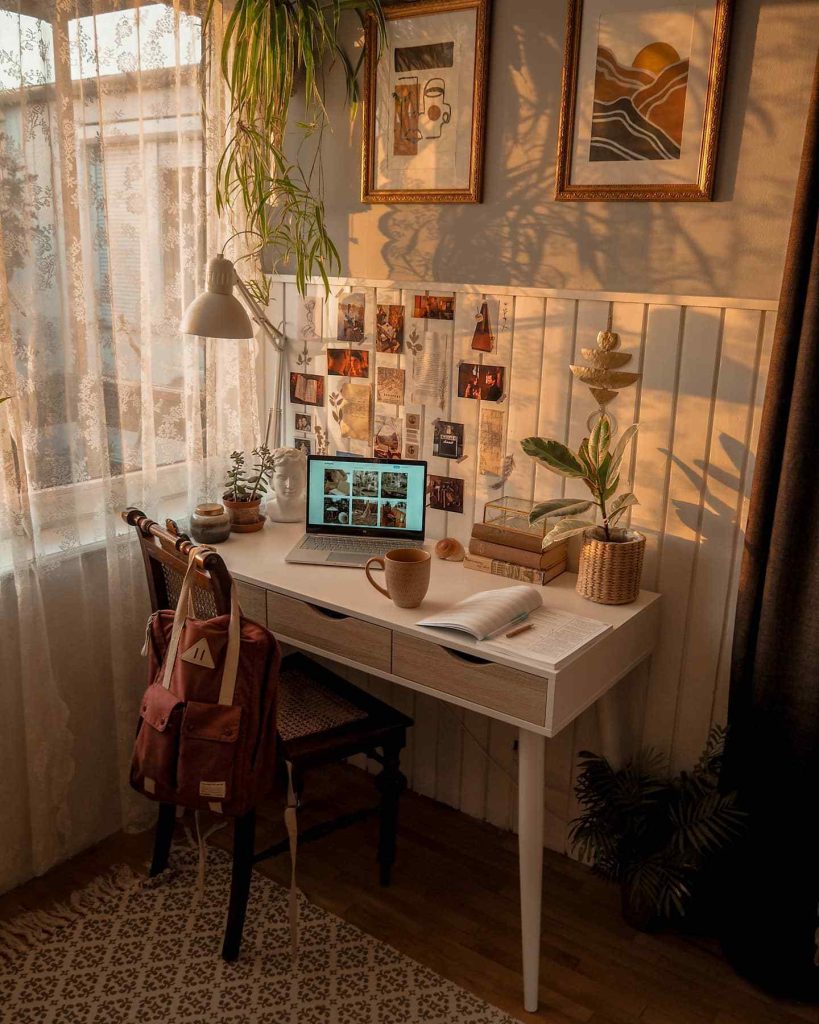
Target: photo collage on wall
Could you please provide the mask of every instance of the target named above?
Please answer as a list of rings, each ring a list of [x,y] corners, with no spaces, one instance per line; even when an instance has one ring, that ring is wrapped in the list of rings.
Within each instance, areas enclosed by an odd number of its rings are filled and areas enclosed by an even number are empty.
[[[324,473],[323,521],[326,525],[407,529],[407,515],[408,473],[375,467],[371,470],[327,468]]]

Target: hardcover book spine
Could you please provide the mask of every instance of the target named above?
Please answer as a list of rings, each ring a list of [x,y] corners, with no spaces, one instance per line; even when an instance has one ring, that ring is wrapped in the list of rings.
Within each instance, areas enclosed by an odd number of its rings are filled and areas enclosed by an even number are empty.
[[[483,557],[469,554],[465,558],[463,564],[465,568],[488,573],[523,582],[544,585],[564,572],[567,564],[565,557],[554,565],[544,570],[535,569],[519,565],[502,560]]]
[[[483,523],[475,523],[472,530],[472,537],[476,539],[538,553],[541,553],[542,538],[536,535],[522,533]]]
[[[533,552],[512,547],[484,541],[473,537],[469,543],[469,552],[474,555],[501,560],[534,569],[547,569],[566,557],[566,544],[563,542],[543,552]]]

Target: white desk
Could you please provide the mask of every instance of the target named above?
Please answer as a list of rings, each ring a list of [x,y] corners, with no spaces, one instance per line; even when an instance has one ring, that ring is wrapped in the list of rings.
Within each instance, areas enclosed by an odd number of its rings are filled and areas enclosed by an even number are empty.
[[[633,605],[615,607],[590,604],[575,593],[575,575],[563,574],[543,589],[545,605],[611,623],[614,628],[555,672],[539,667],[512,652],[487,652],[468,636],[418,627],[415,622],[474,593],[493,587],[510,586],[512,582],[433,558],[430,589],[421,609],[399,609],[367,583],[362,570],[324,566],[285,564],[284,557],[303,532],[301,524],[275,524],[256,534],[234,535],[218,549],[240,586],[240,599],[246,615],[266,622],[283,642],[519,727],[518,815],[524,998],[525,1009],[537,1010],[542,880],[545,738],[555,735],[653,652],[659,625],[659,595],[644,591]]]

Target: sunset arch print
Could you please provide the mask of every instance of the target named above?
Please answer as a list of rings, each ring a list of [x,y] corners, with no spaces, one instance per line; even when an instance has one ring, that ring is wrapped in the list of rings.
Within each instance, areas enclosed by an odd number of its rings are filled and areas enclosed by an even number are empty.
[[[570,0],[563,77],[556,197],[563,200],[709,200],[713,195],[719,115],[724,81],[731,0],[701,3],[683,0]]]

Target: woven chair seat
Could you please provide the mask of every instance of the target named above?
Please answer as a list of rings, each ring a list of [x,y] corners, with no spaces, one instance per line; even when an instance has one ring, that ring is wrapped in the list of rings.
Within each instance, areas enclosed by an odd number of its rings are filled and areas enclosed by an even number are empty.
[[[284,666],[279,677],[277,727],[280,738],[285,742],[331,730],[367,718],[367,712],[323,684],[318,679],[296,667]]]

